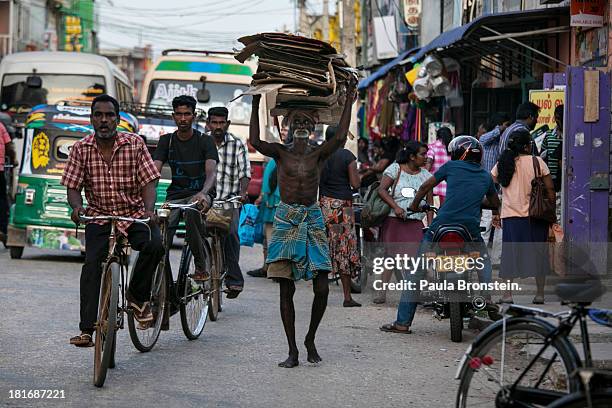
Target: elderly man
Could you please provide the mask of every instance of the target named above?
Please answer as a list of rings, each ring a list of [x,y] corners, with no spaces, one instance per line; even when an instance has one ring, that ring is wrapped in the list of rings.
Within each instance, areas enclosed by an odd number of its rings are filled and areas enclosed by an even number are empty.
[[[289,135],[293,137],[292,144],[268,143],[260,140],[258,111],[260,96],[254,96],[250,127],[250,143],[258,151],[275,159],[278,167],[278,184],[280,188],[281,201],[277,208],[271,241],[268,248],[268,278],[275,278],[280,283],[280,308],[283,324],[289,347],[289,357],[278,365],[289,369],[299,364],[295,335],[295,312],[293,298],[295,291],[294,281],[313,279],[314,298],[312,308],[310,326],[304,342],[308,355],[307,360],[312,363],[321,361],[314,342],[317,329],[326,309],[328,293],[328,273],[332,268],[328,250],[328,245],[323,217],[317,202],[317,193],[321,170],[327,158],[345,143],[350,122],[351,108],[356,90],[354,81],[351,85],[337,131],[336,137],[320,146],[314,146],[308,143],[309,136],[314,129],[317,118],[312,112],[301,110],[294,110],[289,113]]]

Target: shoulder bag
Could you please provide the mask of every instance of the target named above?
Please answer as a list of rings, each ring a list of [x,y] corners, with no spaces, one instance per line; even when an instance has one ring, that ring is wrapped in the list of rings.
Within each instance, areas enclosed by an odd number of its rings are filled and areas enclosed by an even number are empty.
[[[551,202],[546,192],[546,187],[544,183],[538,159],[534,156],[532,156],[534,171],[534,178],[531,183],[531,190],[529,206],[529,217],[546,221],[550,223],[556,223],[555,201]]]
[[[366,201],[361,213],[361,225],[366,228],[373,227],[381,225],[389,214],[391,209],[389,205],[381,198],[378,192],[378,188],[381,183],[377,181],[371,185],[366,197]],[[393,198],[397,184],[401,175],[401,167],[392,187],[391,195]]]

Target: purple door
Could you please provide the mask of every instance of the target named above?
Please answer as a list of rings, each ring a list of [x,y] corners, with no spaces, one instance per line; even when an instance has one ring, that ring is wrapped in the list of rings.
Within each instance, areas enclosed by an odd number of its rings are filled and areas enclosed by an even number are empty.
[[[566,73],[567,85],[566,89],[564,147],[564,207],[565,211],[564,222],[565,237],[570,244],[570,262],[583,271],[572,268],[573,273],[591,272],[602,275],[606,273],[608,238],[609,182],[610,162],[610,75],[599,71],[599,88],[592,87],[585,98],[585,67],[568,67]],[[585,109],[595,101],[595,97],[599,97],[598,110],[598,119],[585,121]]]

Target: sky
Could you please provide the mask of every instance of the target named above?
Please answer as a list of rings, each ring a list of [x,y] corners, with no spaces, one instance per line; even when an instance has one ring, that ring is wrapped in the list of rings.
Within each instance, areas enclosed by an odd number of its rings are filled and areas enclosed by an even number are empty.
[[[284,26],[293,32],[295,15],[295,0],[123,0],[97,0],[99,18],[99,39],[101,48],[116,48],[141,46],[152,44],[156,54],[167,48],[181,48],[231,51],[234,48],[240,48],[240,44],[235,41],[238,37],[260,32],[282,30]],[[307,2],[307,9],[312,13],[321,13],[322,0],[311,0]]]

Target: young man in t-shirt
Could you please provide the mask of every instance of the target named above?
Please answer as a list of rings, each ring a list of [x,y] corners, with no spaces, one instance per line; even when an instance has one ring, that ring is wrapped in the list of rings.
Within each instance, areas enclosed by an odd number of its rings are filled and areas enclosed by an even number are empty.
[[[203,214],[209,209],[215,196],[216,174],[216,165],[219,160],[217,150],[211,137],[200,132],[193,128],[193,124],[195,117],[196,100],[191,96],[183,95],[174,98],[172,103],[173,109],[173,117],[178,129],[174,133],[162,135],[153,157],[155,165],[160,171],[164,163],[168,163],[172,173],[172,181],[167,190],[166,201],[183,204],[197,202]],[[186,228],[186,239],[194,256],[195,272],[191,277],[195,280],[205,281],[210,277],[209,272],[205,268],[205,257],[202,245],[203,224],[201,215],[193,211],[184,212]],[[171,242],[177,228],[180,216],[180,209],[174,209],[170,214],[166,239]]]
[[[481,206],[485,196],[487,200],[487,205],[493,207],[493,213],[497,214],[501,203],[498,196],[490,173],[481,168],[482,148],[478,140],[470,136],[459,136],[451,141],[448,146],[451,159],[437,170],[434,175],[422,184],[415,196],[409,209],[414,212],[419,211],[420,204],[427,194],[437,185],[443,181],[447,181],[446,199],[425,234],[419,250],[419,255],[429,252],[434,235],[438,228],[444,225],[462,225],[468,230],[473,242],[477,243],[475,250],[479,251],[484,265],[478,272],[480,283],[487,283],[491,281],[492,269],[487,250],[480,233]],[[402,294],[395,322],[382,326],[380,330],[401,333],[409,333],[416,309],[416,300],[418,291],[405,290]],[[425,271],[421,270],[416,272],[418,281]]]

